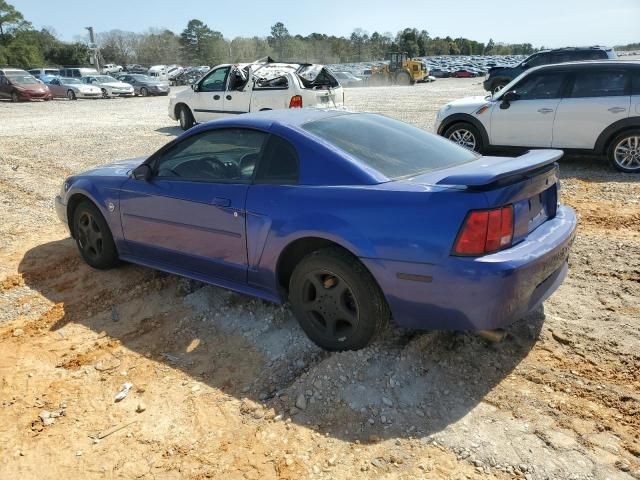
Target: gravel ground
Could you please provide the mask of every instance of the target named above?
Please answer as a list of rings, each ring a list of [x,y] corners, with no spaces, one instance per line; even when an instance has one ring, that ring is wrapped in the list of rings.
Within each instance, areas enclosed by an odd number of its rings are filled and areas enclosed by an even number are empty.
[[[567,157],[561,161],[563,201],[577,209],[581,219],[567,281],[540,309],[510,328],[505,342],[492,345],[471,334],[403,331],[392,327],[378,342],[358,352],[327,353],[310,344],[287,308],[133,265],[101,273],[84,265],[52,209],[52,199],[67,175],[113,160],[148,154],[181,132],[166,115],[167,97],[20,104],[0,103],[0,201],[4,210],[0,226],[0,446],[0,478],[223,478],[227,479],[314,478],[415,478],[640,479],[640,179],[612,171],[601,158]],[[351,89],[345,94],[351,108],[382,113],[431,130],[437,108],[451,99],[482,93],[477,79],[447,79],[414,87]],[[125,400],[114,402],[114,397],[125,382],[134,384]]]

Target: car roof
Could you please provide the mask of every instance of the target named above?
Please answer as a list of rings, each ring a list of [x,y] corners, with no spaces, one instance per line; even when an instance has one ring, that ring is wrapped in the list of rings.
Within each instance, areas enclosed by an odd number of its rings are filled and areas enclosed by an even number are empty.
[[[602,50],[609,51],[613,50],[612,47],[602,46],[594,45],[596,46],[569,47],[564,47],[553,49],[546,49],[534,53],[564,52],[562,51],[579,51],[598,50]]]
[[[613,67],[640,68],[640,61],[630,60],[606,60],[590,60],[582,61],[566,62],[555,64],[544,65],[532,68],[529,72],[544,70],[555,70],[578,69],[587,69],[593,67]]]

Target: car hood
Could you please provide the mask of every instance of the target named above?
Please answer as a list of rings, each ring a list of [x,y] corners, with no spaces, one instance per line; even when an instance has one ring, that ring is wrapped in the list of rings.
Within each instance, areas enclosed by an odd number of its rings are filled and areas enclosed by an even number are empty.
[[[474,96],[472,97],[466,97],[461,99],[455,100],[447,104],[447,107],[455,109],[455,111],[473,111],[478,108],[487,103],[490,100],[484,96]]]
[[[123,177],[128,176],[129,172],[144,162],[149,157],[143,156],[119,161],[114,163],[103,165],[91,170],[84,172],[78,176],[100,176]]]

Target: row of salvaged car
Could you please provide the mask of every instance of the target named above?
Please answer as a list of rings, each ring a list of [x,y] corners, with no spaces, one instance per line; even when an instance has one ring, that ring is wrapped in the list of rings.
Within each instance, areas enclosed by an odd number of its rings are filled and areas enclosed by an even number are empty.
[[[624,172],[640,173],[640,62],[608,59],[545,65],[527,69],[499,90],[489,95],[467,98],[448,103],[438,111],[435,128],[437,133],[468,149],[483,153],[499,150],[520,150],[532,148],[556,148],[568,151],[606,155],[613,166]],[[287,64],[267,61],[248,64],[222,65],[215,67],[190,88],[183,90],[170,98],[168,113],[185,131],[194,125],[224,116],[265,110],[310,107],[343,108],[344,93],[334,74],[321,65]]]
[[[23,100],[50,100],[54,98],[67,98],[72,101],[81,98],[89,99],[96,98],[105,98],[158,95],[168,95],[171,91],[167,83],[142,74],[120,74],[118,79],[113,76],[99,74],[89,69],[72,69],[77,71],[67,73],[78,74],[74,76],[60,76],[47,74],[46,71],[41,73],[30,73],[24,70],[16,69],[0,69],[0,98],[9,99],[15,102]]]

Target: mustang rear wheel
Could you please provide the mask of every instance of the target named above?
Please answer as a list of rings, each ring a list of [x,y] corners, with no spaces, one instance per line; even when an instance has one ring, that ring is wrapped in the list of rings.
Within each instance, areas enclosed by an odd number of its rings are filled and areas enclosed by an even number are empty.
[[[640,173],[640,130],[637,129],[624,132],[614,138],[610,145],[608,153],[609,160],[612,165],[619,170],[628,173]]]
[[[116,247],[108,225],[101,213],[95,205],[87,201],[78,205],[74,211],[73,222],[74,236],[79,250],[83,258],[90,266],[100,269],[108,269],[118,264],[118,256]]]
[[[477,128],[469,123],[457,123],[448,128],[445,132],[444,137],[465,148],[481,153],[483,145],[480,133]]]
[[[337,248],[327,248],[309,254],[296,267],[290,280],[289,297],[294,313],[304,331],[314,343],[327,350],[355,350],[365,347],[388,323],[390,313],[385,299],[375,280],[359,261],[347,253]]]
[[[73,90],[69,89],[67,92],[67,98],[70,100],[76,100],[77,98]]]

